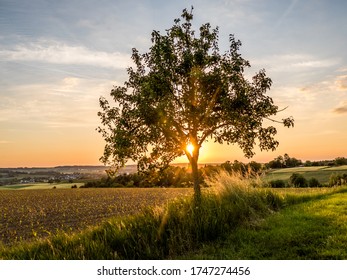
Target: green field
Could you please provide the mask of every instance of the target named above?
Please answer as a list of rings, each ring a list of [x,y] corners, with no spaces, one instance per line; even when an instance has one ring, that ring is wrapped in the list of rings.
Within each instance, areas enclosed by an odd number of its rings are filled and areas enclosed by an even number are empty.
[[[308,167],[302,167],[288,168],[276,169],[269,172],[262,178],[266,181],[281,180],[288,181],[290,177],[293,173],[298,173],[303,175],[306,179],[315,178],[322,184],[328,184],[331,174],[342,174],[347,173],[347,166],[346,166],[330,167],[326,166]]]
[[[78,187],[79,187],[85,184],[83,183],[52,183],[54,184],[48,183],[34,183],[30,184],[20,184],[10,185],[0,186],[0,190],[36,190],[53,189],[54,187],[57,189],[66,189],[70,188],[75,185]]]
[[[238,228],[227,236],[223,241],[205,245],[202,249],[198,250],[193,253],[186,254],[181,258],[196,259],[269,259],[282,260],[307,259],[311,260],[324,259],[347,259],[347,188],[341,188],[335,191],[321,190],[310,191],[308,196],[304,191],[296,193],[298,201],[293,205],[289,206],[278,212],[257,223]],[[307,196],[299,203],[301,196]],[[294,194],[296,189],[292,189],[291,193]]]

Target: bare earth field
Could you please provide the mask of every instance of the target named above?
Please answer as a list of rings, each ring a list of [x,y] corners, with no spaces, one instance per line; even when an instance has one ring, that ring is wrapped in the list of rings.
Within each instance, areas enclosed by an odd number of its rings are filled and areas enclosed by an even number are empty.
[[[9,245],[22,240],[32,240],[37,238],[46,237],[59,231],[72,232],[100,224],[105,219],[116,216],[132,215],[148,207],[164,205],[169,200],[179,197],[187,196],[192,194],[192,189],[180,189],[172,188],[170,189],[72,189],[30,190],[12,191],[0,190],[0,242]]]

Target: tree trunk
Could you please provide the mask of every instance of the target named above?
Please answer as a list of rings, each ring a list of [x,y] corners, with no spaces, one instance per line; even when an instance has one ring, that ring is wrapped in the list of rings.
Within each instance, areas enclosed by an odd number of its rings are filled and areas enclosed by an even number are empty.
[[[201,202],[201,192],[199,176],[198,163],[198,150],[196,153],[194,150],[191,160],[192,175],[193,179],[194,189],[194,200],[197,206],[199,206]]]

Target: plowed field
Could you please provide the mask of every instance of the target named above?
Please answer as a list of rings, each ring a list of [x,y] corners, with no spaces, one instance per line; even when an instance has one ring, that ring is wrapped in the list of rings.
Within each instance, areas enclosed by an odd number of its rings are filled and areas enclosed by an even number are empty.
[[[59,231],[72,232],[80,230],[89,226],[98,225],[104,220],[111,217],[129,215],[135,214],[147,207],[160,206],[177,197],[187,196],[192,194],[192,189],[173,189],[62,189],[42,190],[0,191],[0,242],[8,245],[21,240],[30,240],[51,235]]]

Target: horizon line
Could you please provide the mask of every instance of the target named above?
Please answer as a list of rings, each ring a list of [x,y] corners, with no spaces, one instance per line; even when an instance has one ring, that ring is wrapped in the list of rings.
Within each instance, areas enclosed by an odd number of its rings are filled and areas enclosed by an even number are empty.
[[[96,167],[100,168],[102,167],[109,168],[113,166],[111,166],[92,164],[68,164],[64,165],[46,166],[18,166],[14,167],[8,166],[4,167],[0,166],[0,169],[44,169],[51,168],[82,167],[80,168],[87,167],[85,168]],[[197,164],[201,165],[216,165],[228,162],[228,159],[227,161],[219,162],[203,162]],[[303,163],[307,161],[315,162],[328,161],[333,161],[337,158],[341,158],[339,157],[335,157],[334,159],[330,159],[310,160],[302,160],[300,159]],[[190,163],[188,162],[179,162],[175,163],[171,163],[168,165],[187,165]],[[129,166],[137,166],[137,164],[135,163],[130,163],[132,164],[127,164],[123,167],[120,168],[125,168]],[[272,158],[272,160],[265,162],[257,162],[263,164],[264,164],[269,162],[273,160]],[[238,162],[246,163],[241,161],[237,160]],[[247,163],[252,162],[252,160],[248,161]],[[235,161],[229,161],[232,163]]]

